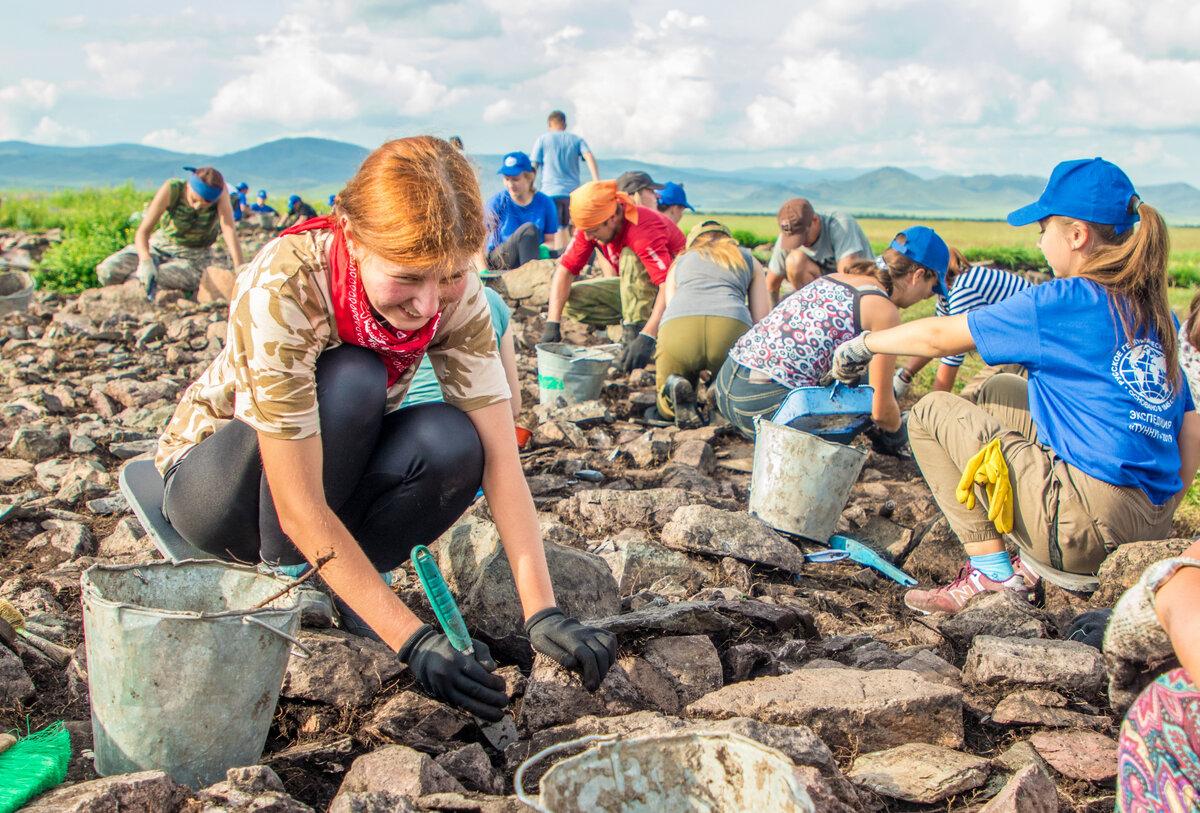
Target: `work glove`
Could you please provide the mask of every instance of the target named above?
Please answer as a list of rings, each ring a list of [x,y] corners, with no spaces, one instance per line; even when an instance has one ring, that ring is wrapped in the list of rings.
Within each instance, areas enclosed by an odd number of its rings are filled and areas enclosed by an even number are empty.
[[[564,668],[579,673],[585,688],[592,693],[598,689],[612,663],[617,659],[617,638],[611,632],[588,626],[568,617],[557,607],[550,607],[539,612],[526,622],[525,629],[530,638],[534,650],[551,658]]]
[[[539,343],[557,343],[562,341],[560,322],[546,321],[541,338]]]
[[[891,456],[907,458],[904,449],[908,441],[908,435],[906,421],[902,420],[900,427],[894,431],[884,430],[876,425],[872,425],[865,433],[872,443],[872,448],[877,452]]]
[[[157,266],[153,258],[148,257],[139,261],[135,275],[141,284],[146,293],[147,299],[152,299],[157,289]]]
[[[1000,534],[1010,533],[1013,527],[1013,496],[1008,468],[1001,451],[999,438],[989,443],[968,461],[956,490],[956,499],[970,510],[974,508],[976,503],[974,484],[983,484],[989,501],[988,516]]]
[[[833,356],[830,374],[832,378],[850,386],[858,386],[862,377],[875,353],[866,348],[865,337],[869,335],[871,331],[865,331],[836,348]]]
[[[398,654],[399,660],[407,665],[419,685],[432,696],[490,722],[500,721],[508,704],[504,679],[492,673],[497,667],[487,646],[480,641],[472,639],[474,654],[468,654],[457,651],[450,642],[447,636],[439,633],[429,624],[424,624],[403,645]]]
[[[1097,649],[1101,649],[1106,628],[1113,611],[1109,609],[1087,611],[1072,619],[1064,629],[1062,635],[1063,639],[1084,643]]]
[[[656,346],[656,339],[644,333],[638,333],[637,337],[623,350],[618,361],[618,366],[623,372],[628,373],[636,369],[643,368],[653,360]]]
[[[627,323],[622,324],[622,336],[620,342],[622,348],[628,347],[631,343],[635,341],[640,334],[641,330],[645,322],[633,324]]]
[[[893,380],[893,389],[895,397],[899,399],[906,395],[912,383],[912,376],[907,370],[902,368],[895,373]]]

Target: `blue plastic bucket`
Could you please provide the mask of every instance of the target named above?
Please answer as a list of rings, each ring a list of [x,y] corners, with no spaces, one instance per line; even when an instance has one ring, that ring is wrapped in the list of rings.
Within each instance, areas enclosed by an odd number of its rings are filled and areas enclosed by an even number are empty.
[[[848,443],[856,436],[870,426],[874,389],[868,386],[848,387],[839,383],[826,387],[803,387],[792,390],[771,419],[772,423],[812,434],[831,442]]]

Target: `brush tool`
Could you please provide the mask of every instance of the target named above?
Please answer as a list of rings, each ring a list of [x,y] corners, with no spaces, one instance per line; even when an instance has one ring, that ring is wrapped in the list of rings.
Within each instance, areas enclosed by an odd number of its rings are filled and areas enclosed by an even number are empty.
[[[5,600],[0,600],[0,619],[7,623],[22,637],[30,644],[48,656],[59,666],[66,666],[71,660],[73,656],[73,651],[45,639],[27,630],[25,618],[21,612],[9,602]]]
[[[6,735],[1,735],[9,746],[0,752],[0,813],[12,813],[39,794],[62,783],[66,777],[70,756],[70,734],[61,721],[57,722],[40,731],[19,739]]]

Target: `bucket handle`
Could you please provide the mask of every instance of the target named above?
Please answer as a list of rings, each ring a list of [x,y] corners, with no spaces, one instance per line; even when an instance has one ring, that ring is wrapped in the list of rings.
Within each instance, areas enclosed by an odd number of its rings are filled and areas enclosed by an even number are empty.
[[[524,760],[518,768],[514,777],[514,786],[516,795],[521,802],[531,807],[539,813],[554,813],[539,804],[540,798],[540,792],[537,799],[526,794],[523,787],[523,779],[525,771],[532,765],[549,755],[570,749],[576,746],[596,742],[605,742],[617,739],[618,734],[608,734],[604,735],[590,735],[549,746]]]
[[[291,652],[298,657],[306,659],[310,658],[312,654],[310,650],[300,641],[295,637],[271,625],[254,615],[245,615],[241,618],[243,623],[253,623],[279,636],[292,643],[295,648]]]

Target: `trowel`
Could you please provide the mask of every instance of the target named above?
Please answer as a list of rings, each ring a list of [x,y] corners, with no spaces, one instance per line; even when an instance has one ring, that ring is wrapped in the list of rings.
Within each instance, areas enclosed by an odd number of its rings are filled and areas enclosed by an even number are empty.
[[[431,553],[425,545],[418,545],[413,550],[411,556],[412,563],[436,616],[452,646],[461,653],[474,655],[473,644],[460,611]],[[493,747],[501,751],[518,740],[518,734],[512,714],[508,712],[499,722],[490,723],[478,717],[474,718],[484,736]]]

